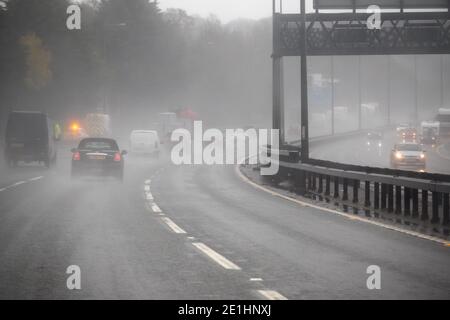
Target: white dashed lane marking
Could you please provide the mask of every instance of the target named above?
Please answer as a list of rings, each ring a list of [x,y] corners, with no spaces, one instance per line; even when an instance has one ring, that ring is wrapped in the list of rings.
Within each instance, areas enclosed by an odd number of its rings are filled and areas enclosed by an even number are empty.
[[[204,244],[200,243],[196,242],[198,243],[192,243],[193,245],[208,257],[221,266],[226,269],[233,270],[241,270],[241,268],[226,258]]]
[[[18,186],[25,184],[29,182],[31,182],[39,180],[43,178],[43,176],[38,176],[40,177],[29,178],[31,179],[16,182],[8,186],[0,188],[0,192],[2,192],[6,190],[11,189]]]
[[[265,298],[269,300],[288,300],[288,299],[276,291],[270,290],[258,290],[257,292],[263,296]]]
[[[13,184],[9,187],[6,188],[8,188],[17,186],[27,183],[24,181],[20,181],[18,182],[17,182]]]
[[[43,178],[43,176],[38,176],[40,177],[35,177],[28,180],[28,181],[32,182],[30,181],[35,181],[39,180]]]
[[[184,230],[175,223],[169,218],[165,217],[162,218],[162,222],[163,221],[170,227],[172,231],[178,234],[186,234],[186,231]]]
[[[261,278],[250,278],[250,281],[253,282],[261,282],[264,280]]]
[[[156,213],[161,213],[162,211],[156,203],[152,203],[154,204],[151,204],[152,211]]]
[[[144,191],[147,199],[146,206],[148,210],[150,210],[149,206],[151,206],[151,210],[156,213],[160,216],[162,221],[175,233],[180,234],[187,234],[187,232],[179,226],[173,221],[164,214],[157,204],[153,202],[153,197],[150,191],[151,179],[145,181]],[[225,269],[230,270],[235,270],[239,271],[242,269],[240,267],[222,255],[212,249],[203,243],[199,242],[192,242],[192,245],[200,251],[206,256],[213,261]],[[258,290],[259,295],[269,300],[288,300],[288,299],[276,291],[270,290]],[[263,282],[263,279],[258,277],[249,278],[250,282]],[[191,241],[195,241],[195,237],[189,236],[186,238]]]

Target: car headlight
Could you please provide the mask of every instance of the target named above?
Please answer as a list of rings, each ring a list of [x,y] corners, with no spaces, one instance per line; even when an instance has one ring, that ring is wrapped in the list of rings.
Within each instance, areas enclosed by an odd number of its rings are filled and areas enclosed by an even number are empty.
[[[421,159],[425,159],[425,155],[423,152],[420,156]]]
[[[381,142],[377,145],[380,147],[382,147],[382,143]]]
[[[403,158],[403,154],[399,152],[396,152],[395,157],[398,159],[402,159]]]

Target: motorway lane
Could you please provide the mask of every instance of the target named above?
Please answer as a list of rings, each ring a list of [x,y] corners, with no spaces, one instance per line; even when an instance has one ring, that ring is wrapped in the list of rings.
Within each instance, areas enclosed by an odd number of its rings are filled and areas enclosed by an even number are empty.
[[[450,265],[450,248],[429,241],[416,238],[378,227],[347,219],[315,209],[303,207],[280,198],[274,197],[243,183],[230,167],[169,167],[152,182],[153,194],[163,211],[188,233],[202,240],[240,266],[248,278],[263,278],[262,284],[290,299],[314,299],[318,298],[335,299],[377,299],[381,298],[394,299],[416,298],[423,299],[450,299],[450,275],[447,270]],[[369,291],[366,286],[366,270],[369,265],[381,266],[382,278],[382,290]]]
[[[173,166],[163,159],[159,161],[130,157],[127,162],[126,179],[123,185],[113,180],[91,179],[72,182],[69,178],[70,153],[60,152],[59,164],[39,179],[0,192],[0,298],[110,299],[114,298],[163,299],[256,299],[265,297],[257,291],[263,289],[267,297],[298,299],[327,298],[331,299],[382,298],[449,298],[450,278],[447,271],[450,264],[450,249],[440,245],[301,206],[266,194],[247,185],[236,176],[233,167]],[[82,291],[69,291],[66,287],[66,268],[73,264],[82,267]],[[382,291],[369,291],[366,287],[366,268],[374,263],[382,269]],[[150,178],[154,200],[166,216],[161,217],[144,206],[144,182]],[[217,253],[240,270],[226,270],[218,261]],[[163,219],[168,218],[187,234],[177,234]],[[207,245],[214,253],[201,252],[197,244]]]
[[[368,141],[365,135],[361,135],[344,139],[340,141],[326,142],[317,145],[312,148],[311,153],[312,158],[320,159],[365,166],[372,166],[384,168],[390,168],[390,153],[397,140],[394,133],[390,132],[385,134],[381,147],[378,146],[378,141],[371,141],[371,146],[368,145]],[[427,172],[437,173],[450,174],[450,157],[445,156],[442,152],[438,153],[438,148],[433,148],[430,146],[425,146],[427,157]],[[411,168],[399,168],[407,170],[418,170],[412,166]],[[444,144],[449,144],[449,141],[445,141]]]
[[[68,158],[60,158],[60,165],[39,181],[31,182],[0,192],[0,298],[5,299],[132,299],[226,299],[241,298],[245,299],[260,298],[255,292],[258,288],[240,274],[219,267],[208,260],[194,247],[189,239],[173,233],[161,220],[146,209],[143,196],[144,181],[162,166],[161,162],[142,159],[128,159],[125,183],[101,179],[91,179],[72,182],[69,178]],[[81,291],[71,291],[66,288],[66,268],[70,265],[78,265],[81,269]]]

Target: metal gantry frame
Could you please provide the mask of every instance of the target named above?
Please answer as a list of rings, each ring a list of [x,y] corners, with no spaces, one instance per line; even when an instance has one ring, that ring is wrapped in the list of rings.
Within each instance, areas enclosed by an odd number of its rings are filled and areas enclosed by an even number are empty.
[[[322,13],[317,10],[313,13],[306,15],[306,0],[300,0],[301,14],[284,14],[276,11],[276,2],[281,0],[273,0],[273,129],[280,129],[280,171],[275,181],[282,177],[293,180],[294,190],[300,194],[318,194],[322,197],[333,197],[334,201],[349,202],[349,187],[353,191],[352,204],[359,205],[359,189],[364,188],[364,210],[379,210],[401,214],[406,218],[410,216],[435,224],[442,222],[443,226],[450,226],[450,176],[446,175],[351,165],[309,158],[308,87],[307,56],[363,55],[386,55],[388,59],[388,108],[390,108],[390,54],[450,54],[450,0],[446,12],[404,12],[403,7],[397,12],[381,13],[381,30],[369,30],[366,25],[369,14],[358,13],[356,9],[357,0],[352,0],[353,8],[352,13]],[[301,144],[300,148],[284,144],[284,101],[283,78],[283,59],[287,56],[296,56],[301,58]],[[443,100],[444,89],[441,85],[441,104]],[[397,0],[401,5],[409,0]],[[330,139],[340,139],[338,134]],[[441,82],[444,75],[441,71]]]
[[[281,145],[285,143],[284,108],[283,64],[283,57],[301,57],[301,68],[300,72],[301,80],[301,160],[306,163],[309,159],[308,89],[307,56],[364,55],[385,55],[450,54],[450,0],[446,12],[404,12],[403,7],[399,8],[399,12],[382,12],[381,17],[381,29],[369,29],[366,24],[370,14],[357,12],[356,4],[351,13],[322,13],[317,9],[312,13],[306,13],[306,0],[300,0],[300,14],[283,14],[283,0],[273,0],[273,128],[280,130]],[[279,2],[280,11],[276,10]]]

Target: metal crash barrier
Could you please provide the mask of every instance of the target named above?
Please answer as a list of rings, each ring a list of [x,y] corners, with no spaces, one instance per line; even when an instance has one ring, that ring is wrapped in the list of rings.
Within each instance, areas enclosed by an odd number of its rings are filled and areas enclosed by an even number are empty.
[[[300,155],[300,147],[284,146],[279,150],[280,158],[280,170],[277,177],[278,181],[282,179],[290,179],[297,194],[304,196],[310,194],[320,195],[326,198],[331,198],[338,202],[349,202],[363,207],[363,209],[392,213],[406,217],[419,218],[423,221],[428,221],[434,224],[450,225],[450,208],[449,204],[450,192],[450,175],[389,169],[343,164],[321,160],[309,159],[307,164],[298,162]]]

